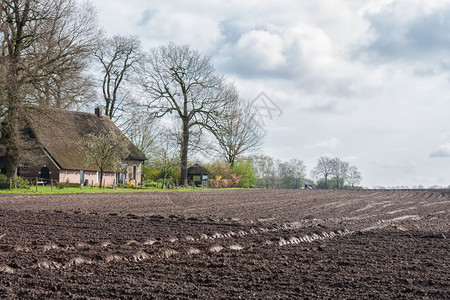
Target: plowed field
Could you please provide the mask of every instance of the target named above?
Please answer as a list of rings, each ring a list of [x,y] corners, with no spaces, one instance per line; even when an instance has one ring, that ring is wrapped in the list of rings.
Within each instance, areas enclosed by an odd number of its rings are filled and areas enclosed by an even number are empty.
[[[450,191],[329,191],[233,190],[217,191],[121,194],[45,195],[34,196],[18,195],[0,195],[0,299],[183,299],[187,298],[216,299],[368,299],[450,299]]]

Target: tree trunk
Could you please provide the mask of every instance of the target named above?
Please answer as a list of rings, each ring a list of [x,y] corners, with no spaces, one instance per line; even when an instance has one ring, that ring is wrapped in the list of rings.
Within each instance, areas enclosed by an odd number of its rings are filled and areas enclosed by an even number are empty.
[[[235,161],[235,157],[234,155],[230,155],[229,159],[230,167],[231,168],[235,167],[234,166]]]
[[[13,107],[9,107],[7,116],[5,119],[4,137],[5,143],[5,153],[4,162],[6,171],[9,178],[15,179],[17,176],[17,170],[19,162],[18,127],[18,113],[17,108],[14,104]]]
[[[103,178],[104,174],[103,170],[100,170],[100,180],[99,187],[102,188],[103,186]]]
[[[183,186],[187,186],[188,184],[188,176],[187,172],[188,166],[187,167],[188,161],[188,157],[189,135],[189,131],[188,120],[183,120],[183,132],[181,150],[181,172],[180,185]]]
[[[8,76],[8,81],[6,89],[7,101],[7,110],[4,122],[3,138],[5,142],[5,153],[4,162],[8,177],[15,179],[17,176],[17,172],[19,161],[19,119],[18,121],[20,103],[18,87],[18,80],[17,67],[15,63],[12,63]]]
[[[167,171],[165,171],[165,174],[163,180],[161,189],[164,189],[165,184],[166,186],[167,175]]]

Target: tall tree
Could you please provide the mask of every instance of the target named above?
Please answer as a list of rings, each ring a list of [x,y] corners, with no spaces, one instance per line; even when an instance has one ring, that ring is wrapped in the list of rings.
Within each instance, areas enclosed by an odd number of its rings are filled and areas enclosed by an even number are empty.
[[[333,162],[331,158],[322,156],[318,159],[317,163],[312,172],[313,176],[315,177],[319,176],[323,176],[324,180],[324,184],[327,189],[328,187],[328,179],[332,172]]]
[[[360,172],[356,166],[350,166],[348,173],[348,181],[349,183],[352,188],[359,184],[360,184],[361,180],[362,180],[362,176]]]
[[[161,46],[150,51],[141,67],[141,83],[145,93],[149,96],[147,105],[156,117],[162,117],[168,114],[174,113],[176,118],[180,120],[182,137],[180,150],[181,162],[181,185],[187,184],[187,171],[189,144],[191,133],[199,128],[209,130],[214,122],[223,112],[228,102],[233,101],[234,87],[226,84],[223,77],[218,76],[209,58],[202,55],[197,51],[191,49],[187,46],[178,46],[172,43],[167,46]]]
[[[335,181],[335,188],[339,189],[343,188],[344,183],[348,174],[348,173],[350,166],[348,162],[342,160],[337,157],[336,157],[331,160],[331,174],[333,177]]]
[[[0,5],[0,69],[0,103],[3,123],[2,136],[5,154],[4,160],[5,168],[9,177],[16,177],[20,151],[18,117],[25,104],[30,101],[43,104],[40,99],[62,99],[62,89],[66,90],[71,88],[68,80],[80,66],[76,59],[82,60],[92,41],[89,37],[95,24],[95,16],[90,5],[80,6],[73,0],[52,0],[44,1],[22,0],[1,0]],[[55,84],[63,77],[66,84]],[[56,76],[59,80],[54,80],[52,75]],[[43,90],[46,96],[40,96]]]
[[[121,116],[117,113],[122,111],[127,98],[131,98],[123,84],[126,83],[134,70],[134,68],[142,57],[140,40],[136,36],[124,37],[116,35],[111,38],[104,38],[99,40],[94,53],[102,68],[103,79],[102,80],[102,91],[105,114],[113,120]]]
[[[238,95],[231,95],[235,97],[226,110],[213,130],[213,133],[218,143],[218,152],[222,154],[226,160],[232,167],[238,157],[246,153],[260,149],[265,133],[260,123],[257,118],[257,109],[250,103],[243,103],[238,100]]]
[[[3,113],[2,139],[5,149],[5,153],[4,162],[7,175],[14,178],[17,174],[17,168],[19,156],[19,134],[18,121],[19,111],[24,98],[23,86],[25,82],[25,77],[22,65],[24,58],[24,50],[30,46],[26,46],[31,40],[27,31],[30,23],[35,23],[38,17],[37,13],[34,12],[36,4],[31,1],[1,1],[0,6],[1,20],[0,24],[1,32],[1,49],[0,64],[2,67],[2,78],[0,79],[2,94],[1,104]]]
[[[304,174],[306,168],[303,161],[301,159],[293,158],[288,161],[279,163],[278,166],[278,170],[281,187],[287,189],[298,189],[302,187],[302,182],[305,175]]]
[[[275,188],[276,174],[276,164],[274,160],[271,156],[265,155],[259,155],[252,157],[252,162],[257,175],[258,179],[262,186],[268,189],[271,188]]]
[[[41,19],[37,25],[43,29],[38,34],[37,39],[30,46],[28,50],[30,57],[27,61],[27,71],[30,77],[30,100],[42,106],[66,109],[79,107],[95,98],[94,84],[88,71],[91,60],[91,54],[98,36],[95,8],[87,2],[78,2],[74,0],[48,0],[40,2],[47,2],[51,5],[46,18]]]

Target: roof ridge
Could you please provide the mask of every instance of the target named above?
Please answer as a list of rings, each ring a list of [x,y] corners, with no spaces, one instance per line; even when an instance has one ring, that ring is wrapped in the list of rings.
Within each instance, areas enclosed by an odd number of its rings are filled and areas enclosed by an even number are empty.
[[[76,110],[71,110],[62,108],[50,107],[45,107],[34,105],[29,105],[29,107],[43,111],[54,111],[60,113],[80,114],[82,114],[92,116],[98,116],[93,112],[82,111]],[[103,116],[107,117],[106,115]],[[110,119],[109,116],[108,119]]]

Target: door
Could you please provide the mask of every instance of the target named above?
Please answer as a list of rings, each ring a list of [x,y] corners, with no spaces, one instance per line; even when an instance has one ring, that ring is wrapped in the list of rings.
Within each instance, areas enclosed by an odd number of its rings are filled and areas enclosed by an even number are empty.
[[[123,184],[124,182],[123,183],[124,179],[123,181],[124,175],[124,173],[116,173],[116,183],[119,184]]]
[[[50,171],[48,167],[44,166],[45,167],[41,168],[40,173],[40,178],[47,182],[50,180]]]

